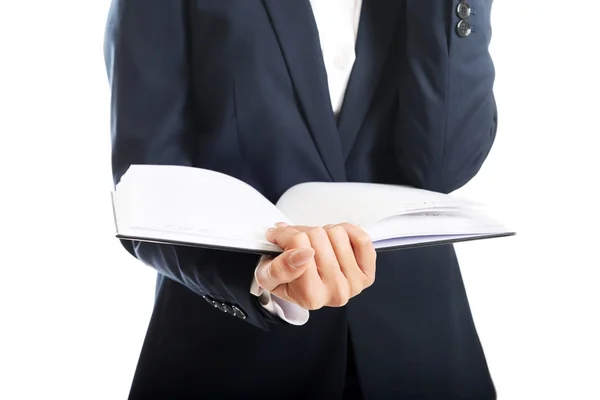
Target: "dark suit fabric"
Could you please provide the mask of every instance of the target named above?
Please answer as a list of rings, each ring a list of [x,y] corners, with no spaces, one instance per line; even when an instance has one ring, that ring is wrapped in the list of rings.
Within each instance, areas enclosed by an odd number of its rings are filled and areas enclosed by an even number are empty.
[[[351,181],[402,184],[448,193],[462,187],[477,173],[491,149],[496,134],[496,107],[493,94],[494,68],[489,53],[491,0],[471,0],[473,33],[464,38],[456,33],[458,1],[408,0],[363,0],[356,59],[339,119],[332,112],[316,24],[308,0],[113,0],[106,29],[105,56],[112,94],[112,161],[115,184],[131,164],[176,164],[212,169],[244,180],[274,202],[291,186],[306,181]],[[355,370],[364,399],[494,399],[495,391],[472,319],[453,246],[440,246],[379,254],[376,283],[342,308],[326,308],[312,312],[306,326],[291,326],[267,314],[248,291],[258,256],[153,244],[122,242],[128,252],[158,272],[156,302],[131,389],[130,399],[340,399],[344,387],[349,349],[353,350]],[[240,308],[246,319],[231,314],[231,305]]]

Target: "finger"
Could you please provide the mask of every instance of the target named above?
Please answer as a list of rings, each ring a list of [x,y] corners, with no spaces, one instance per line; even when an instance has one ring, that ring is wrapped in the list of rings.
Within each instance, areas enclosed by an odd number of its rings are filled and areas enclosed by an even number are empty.
[[[282,284],[271,290],[271,293],[281,298],[292,302],[307,310],[317,310],[329,303],[329,293],[328,289],[323,282],[317,270],[316,264],[313,257],[307,264],[303,273],[296,279],[290,282]]]
[[[296,225],[294,228],[302,232],[306,232],[316,253],[315,258],[320,276],[327,287],[330,294],[328,305],[333,306],[342,306],[346,304],[349,299],[364,289],[364,284],[366,280],[362,272],[356,263],[352,246],[347,233],[344,228],[340,227],[336,228],[337,234],[335,240],[338,242],[333,244],[332,239],[327,231],[334,225],[329,225],[323,228]],[[342,264],[346,264],[346,269],[350,271],[353,263],[355,272],[347,276],[342,270]]]
[[[307,235],[311,246],[315,251],[315,261],[317,265],[317,269],[322,278],[333,278],[336,271],[339,271],[339,266],[337,258],[325,229],[321,227],[313,227],[305,231]]]
[[[308,230],[307,233],[312,247],[315,251],[315,260],[318,273],[327,290],[328,299],[326,303],[330,306],[338,307],[346,304],[350,297],[350,287],[344,275],[341,271],[338,259],[326,230],[321,227],[316,227]]]
[[[264,258],[259,264],[255,270],[255,278],[259,286],[265,290],[271,291],[280,285],[288,283],[300,277],[305,271],[308,265],[313,258],[315,253],[313,249],[309,247],[287,250],[275,258]]]
[[[284,227],[277,227],[269,229],[266,234],[266,239],[271,242],[286,250],[293,248],[310,247],[310,242],[306,233],[300,231],[291,226],[286,226]]]
[[[282,298],[290,300],[306,309],[312,310],[321,308],[325,304],[329,305],[339,302],[343,303],[347,302],[349,290],[345,279],[339,270],[339,266],[325,230],[319,227],[300,227],[300,231],[295,225],[284,228],[276,228],[269,231],[267,237],[279,246],[302,247],[309,246],[315,250],[313,262],[310,262],[305,272],[297,279],[289,283],[273,289],[272,293]],[[343,279],[339,279],[340,275]]]
[[[365,276],[365,281],[368,287],[374,282],[375,278],[377,254],[373,246],[372,240],[368,234],[361,228],[355,225],[347,223],[342,223],[341,226],[347,231],[354,253],[357,264]]]
[[[297,230],[303,232],[308,232],[313,229],[315,228],[315,226],[311,226],[297,225],[292,226]]]
[[[365,275],[360,268],[356,259],[350,238],[345,228],[340,225],[330,225],[325,227],[327,233],[340,266],[340,272],[350,289],[350,298],[358,295],[365,287],[366,280]]]

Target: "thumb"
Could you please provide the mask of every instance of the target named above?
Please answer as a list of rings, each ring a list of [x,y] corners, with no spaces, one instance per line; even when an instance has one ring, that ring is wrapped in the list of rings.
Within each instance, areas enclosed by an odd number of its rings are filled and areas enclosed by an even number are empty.
[[[261,288],[267,291],[271,291],[280,285],[291,282],[300,277],[307,268],[309,261],[313,259],[315,252],[311,247],[299,248],[286,251],[274,258],[265,258],[260,262],[255,271],[255,277],[258,284]]]

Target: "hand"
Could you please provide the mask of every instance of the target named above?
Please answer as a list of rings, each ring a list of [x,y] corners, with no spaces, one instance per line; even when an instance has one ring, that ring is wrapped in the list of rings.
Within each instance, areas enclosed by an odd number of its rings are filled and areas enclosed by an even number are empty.
[[[269,230],[266,235],[268,240],[280,246],[285,252],[274,258],[265,257],[259,264],[255,272],[256,280],[260,287],[283,299],[290,301],[308,310],[315,310],[325,306],[334,307],[344,306],[349,300],[373,284],[375,278],[376,254],[370,236],[357,226],[348,223],[318,227],[291,226],[281,223]]]

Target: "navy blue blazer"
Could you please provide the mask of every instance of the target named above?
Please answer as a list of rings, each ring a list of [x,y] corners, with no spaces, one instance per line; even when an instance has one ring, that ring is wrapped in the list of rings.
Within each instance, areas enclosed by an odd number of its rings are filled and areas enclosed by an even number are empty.
[[[448,193],[463,186],[477,173],[493,145],[498,117],[493,93],[494,69],[489,52],[491,0],[470,0],[470,8],[456,0],[364,0],[356,48],[357,58],[338,119],[332,111],[318,33],[308,0],[113,0],[106,29],[105,53],[112,94],[112,164],[115,183],[132,163],[188,165],[216,170],[243,179],[274,202],[291,186],[305,181],[357,181],[402,184]],[[376,284],[341,308],[327,308],[313,312],[305,327],[290,326],[264,312],[249,291],[258,256],[145,243],[122,242],[130,253],[158,272],[156,302],[129,398],[274,398],[336,399],[341,395],[349,348],[353,350],[363,397],[371,399],[397,398],[494,399],[494,389],[473,322],[452,245],[379,254]]]

